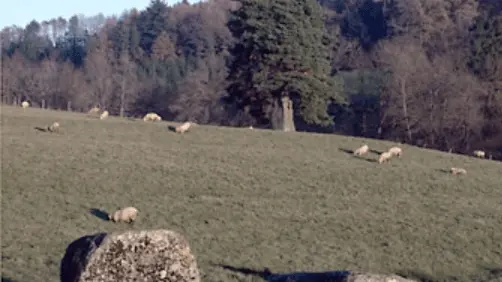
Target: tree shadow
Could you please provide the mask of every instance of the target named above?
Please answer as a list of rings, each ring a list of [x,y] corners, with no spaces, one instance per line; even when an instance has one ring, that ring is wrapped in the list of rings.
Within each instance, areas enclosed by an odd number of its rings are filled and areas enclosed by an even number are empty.
[[[272,274],[270,270],[266,268],[262,271],[250,269],[250,268],[239,267],[235,267],[227,265],[221,264],[213,264],[213,266],[216,266],[233,272],[240,273],[245,275],[249,275],[257,277],[259,277],[266,280],[266,278],[270,276]]]
[[[48,132],[47,128],[38,127],[34,127],[34,129],[39,131],[42,132]]]
[[[90,213],[100,219],[105,221],[109,221],[108,214],[107,212],[99,209],[93,208],[92,207],[89,211]]]
[[[263,271],[255,270],[248,268],[242,268],[219,264],[215,266],[217,266],[230,271],[240,273],[245,275],[249,275],[259,277],[266,281],[275,282],[286,282],[290,281],[301,282],[324,281],[337,282],[342,282],[346,280],[350,273],[349,271],[339,271],[317,272],[305,272],[279,273],[272,273],[267,267]]]

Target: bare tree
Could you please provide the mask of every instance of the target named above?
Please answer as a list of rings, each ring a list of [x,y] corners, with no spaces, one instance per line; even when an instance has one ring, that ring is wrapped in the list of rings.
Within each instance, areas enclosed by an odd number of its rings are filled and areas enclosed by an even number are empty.
[[[113,69],[110,63],[110,55],[111,51],[108,47],[108,42],[106,36],[102,34],[98,45],[86,58],[84,64],[84,70],[88,83],[89,81],[91,86],[89,89],[92,99],[92,103],[99,103],[101,107],[107,107],[110,101],[114,89],[114,82],[112,77]]]
[[[380,45],[379,57],[382,61],[381,64],[387,66],[393,75],[386,86],[384,113],[391,124],[386,127],[397,129],[397,133],[404,132],[407,142],[437,147],[453,147],[460,151],[467,150],[471,141],[479,139],[482,127],[481,104],[478,98],[483,95],[484,91],[479,81],[465,70],[457,67],[449,57],[445,56],[431,60],[426,56],[424,48],[416,41],[409,40],[398,41],[386,42]]]
[[[117,91],[120,93],[119,111],[119,115],[123,117],[129,109],[130,105],[135,99],[135,95],[138,89],[138,79],[136,71],[136,67],[134,63],[127,52],[122,52],[119,58],[115,62],[113,70],[113,76]]]
[[[177,120],[187,120],[189,119],[196,120],[200,123],[220,123],[224,111],[220,99],[223,95],[225,90],[223,81],[226,75],[226,70],[224,67],[224,59],[213,56],[207,59],[208,64],[191,73],[182,81],[176,97],[169,106],[169,110],[174,113]]]

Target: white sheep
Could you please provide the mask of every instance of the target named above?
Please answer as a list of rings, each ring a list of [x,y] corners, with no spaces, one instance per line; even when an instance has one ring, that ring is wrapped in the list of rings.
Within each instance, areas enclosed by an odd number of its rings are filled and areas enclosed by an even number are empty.
[[[465,174],[463,175],[467,174],[467,171],[465,169],[461,168],[452,167],[450,170],[453,175],[461,174]]]
[[[53,124],[48,127],[48,131],[53,132],[59,132],[60,124],[58,122],[54,122]]]
[[[23,101],[21,104],[22,108],[25,109],[29,107],[30,105],[30,103],[26,101]]]
[[[393,147],[391,148],[387,151],[393,155],[397,155],[395,156],[401,157],[402,153],[402,149],[399,147]]]
[[[100,120],[106,119],[109,115],[109,112],[105,110],[100,116]]]
[[[366,144],[357,149],[353,152],[354,156],[360,156],[367,153],[369,150],[369,146]]]
[[[473,152],[474,156],[481,158],[485,158],[485,152],[480,150],[476,150]]]
[[[183,134],[184,132],[188,131],[188,129],[193,125],[191,124],[195,124],[196,123],[186,122],[182,124],[183,125],[178,126],[175,128],[175,132]]]
[[[143,121],[161,121],[162,119],[158,114],[151,112],[149,113],[148,113],[144,116]]]
[[[385,153],[381,153],[379,157],[378,162],[381,164],[386,161],[388,161],[391,157],[392,159],[393,154],[389,152],[383,152]]]
[[[108,217],[109,220],[115,222],[120,222],[122,221],[131,223],[136,220],[137,214],[138,214],[138,210],[134,207],[125,207],[127,208],[120,209],[116,211],[112,214],[109,214]]]

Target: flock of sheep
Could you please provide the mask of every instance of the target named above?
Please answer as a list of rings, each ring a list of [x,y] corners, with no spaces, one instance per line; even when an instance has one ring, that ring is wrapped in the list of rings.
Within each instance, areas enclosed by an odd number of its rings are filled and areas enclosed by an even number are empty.
[[[113,222],[126,222],[133,223],[136,219],[138,211],[135,207],[125,207],[127,208],[120,209],[108,215],[108,219]],[[87,113],[91,115],[99,114],[99,119],[102,120],[106,119],[109,115],[109,112],[106,110],[102,111],[97,107],[92,107]],[[174,128],[174,131],[178,133],[183,133],[187,132],[194,123],[186,122],[181,125]],[[157,114],[152,112],[147,114],[143,117],[143,121],[160,121],[163,119]],[[56,121],[47,127],[47,131],[52,132],[59,132],[60,126],[59,122]],[[21,104],[21,106],[24,110],[30,106],[29,102],[23,101]]]
[[[397,156],[401,158],[403,150],[399,147],[396,146],[392,147],[387,151],[380,154],[378,161],[379,165],[385,162],[390,160],[393,156]],[[366,153],[369,152],[369,147],[366,143],[364,145],[354,151],[353,154],[355,156],[361,156]],[[452,167],[451,169],[450,167],[450,172],[454,175],[464,174],[468,174],[467,173],[466,169],[462,168]],[[485,158],[485,152],[480,150],[475,150],[473,153],[474,157]]]
[[[108,219],[113,222],[125,222],[132,223],[135,221],[139,211],[134,207],[127,207],[125,208],[116,210],[115,212],[108,215]],[[387,151],[380,154],[378,159],[378,163],[381,164],[388,161],[395,156],[401,158],[403,151],[401,147],[394,146]],[[99,118],[100,120],[104,120],[109,116],[109,112],[105,110],[101,112],[100,108],[95,106],[88,111],[88,114],[94,115],[100,113]],[[194,123],[190,122],[186,122],[174,128],[174,132],[183,134],[188,131]],[[157,113],[150,112],[143,117],[143,121],[147,122],[152,121],[162,121],[162,119]],[[370,148],[367,144],[365,144],[353,152],[353,156],[361,156],[369,152]],[[452,167],[449,171],[454,175],[465,174],[468,172],[463,168]],[[46,128],[50,132],[58,132],[60,127],[59,122],[55,122]],[[473,152],[474,156],[481,158],[485,158],[485,152],[483,151],[477,150]],[[23,101],[21,105],[24,110],[30,106],[29,102]],[[248,128],[252,129],[254,128],[250,127]]]
[[[389,160],[394,156],[396,156],[401,157],[402,153],[402,149],[399,147],[392,147],[386,152],[381,153],[379,157],[378,162],[381,164]],[[367,153],[369,150],[369,146],[366,144],[355,150],[353,154],[356,156],[360,156]]]
[[[99,119],[102,120],[108,118],[109,114],[108,110],[101,111],[99,107],[95,106],[88,111],[88,115],[94,115],[99,114]],[[182,134],[186,132],[194,125],[197,123],[190,122],[186,122],[174,128],[174,132]],[[147,122],[150,121],[162,121],[162,119],[157,113],[150,112],[143,117],[143,121]],[[52,132],[59,132],[60,125],[58,120],[47,127],[47,131]],[[30,103],[26,101],[21,102],[21,106],[24,110],[29,107],[30,107]]]
[[[116,210],[115,212],[108,214],[108,220],[115,222],[125,222],[132,223],[135,221],[138,214],[138,210],[134,207],[125,207],[125,208]],[[109,114],[108,110],[101,111],[100,108],[95,106],[88,111],[88,115],[94,115],[99,114],[99,119],[102,120],[108,118]],[[192,125],[196,125],[196,123],[190,122],[186,122],[174,128],[174,132],[182,134],[186,132],[190,129]],[[150,112],[143,117],[143,121],[147,122],[152,121],[162,121],[162,119],[157,113]],[[52,132],[59,132],[60,126],[59,122],[57,121],[47,127],[47,131]],[[30,103],[26,101],[21,102],[21,106],[24,110],[29,107],[30,107]]]

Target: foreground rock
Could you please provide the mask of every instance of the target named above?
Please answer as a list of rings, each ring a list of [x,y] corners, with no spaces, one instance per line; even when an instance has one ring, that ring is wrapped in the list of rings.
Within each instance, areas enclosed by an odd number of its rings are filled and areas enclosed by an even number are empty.
[[[346,271],[317,272],[305,272],[282,274],[274,274],[269,271],[271,270],[265,269],[264,276],[265,280],[271,282],[416,282],[415,280],[411,280],[395,275],[386,275],[365,273],[367,274]]]
[[[179,282],[200,282],[200,276],[196,261],[185,238],[174,232],[166,230],[154,230],[150,231],[129,231],[122,233],[99,233],[79,238],[69,245],[61,262],[60,282],[102,282],[121,281],[125,282],[134,281],[148,282],[152,281]]]

